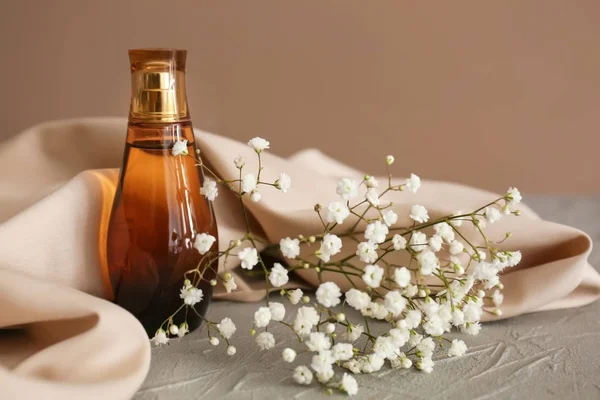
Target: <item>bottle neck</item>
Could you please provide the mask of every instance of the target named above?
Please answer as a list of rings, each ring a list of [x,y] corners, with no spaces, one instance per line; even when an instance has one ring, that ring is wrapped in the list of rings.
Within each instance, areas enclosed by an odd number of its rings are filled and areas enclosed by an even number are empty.
[[[146,123],[168,123],[188,121],[190,117],[188,109],[185,82],[185,71],[172,68],[154,68],[150,67],[131,71],[131,100],[129,116],[129,122]]]

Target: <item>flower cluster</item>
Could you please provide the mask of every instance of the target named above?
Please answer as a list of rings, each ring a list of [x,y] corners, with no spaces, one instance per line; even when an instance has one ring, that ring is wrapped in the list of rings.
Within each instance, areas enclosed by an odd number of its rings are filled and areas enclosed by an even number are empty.
[[[336,191],[339,198],[324,205],[317,204],[314,208],[323,228],[321,232],[284,238],[267,248],[276,248],[282,262],[267,266],[255,244],[260,240],[251,233],[246,222],[246,234],[213,256],[219,257],[237,256],[241,269],[264,274],[266,303],[255,312],[251,331],[260,350],[271,350],[278,339],[267,330],[270,324],[282,324],[299,339],[298,349],[285,348],[281,356],[286,363],[294,363],[299,353],[310,353],[310,364],[295,366],[292,375],[297,384],[309,385],[316,381],[330,391],[339,390],[353,396],[359,391],[354,375],[377,372],[387,364],[394,369],[415,368],[426,373],[433,372],[433,354],[441,347],[450,358],[466,354],[467,346],[463,340],[449,339],[445,335],[455,329],[468,335],[477,335],[481,328],[480,322],[484,312],[499,315],[503,297],[499,274],[506,268],[514,267],[521,259],[521,252],[500,249],[500,244],[510,237],[510,232],[500,241],[494,242],[485,235],[484,228],[509,215],[520,215],[515,208],[522,199],[517,188],[509,188],[505,195],[473,211],[433,218],[425,205],[415,204],[399,215],[385,197],[387,193],[406,192],[407,199],[421,188],[421,179],[415,174],[400,182],[393,180],[390,169],[395,157],[386,156],[386,185],[369,175],[360,180],[345,177],[337,182]],[[248,144],[258,156],[258,171],[245,174],[245,160],[239,157],[233,162],[240,174],[237,179],[224,180],[198,161],[213,179],[206,179],[201,192],[211,202],[218,196],[218,183],[238,195],[245,216],[244,196],[255,202],[261,200],[261,186],[270,186],[284,193],[291,189],[291,178],[283,172],[275,182],[262,181],[262,152],[270,148],[270,142],[261,138],[253,138]],[[233,355],[237,351],[228,342],[237,329],[231,319],[225,318],[218,323],[206,320],[211,345],[219,345],[219,337],[228,344],[227,353]],[[287,288],[291,274],[300,269],[314,272],[320,282],[313,299],[298,289]],[[186,279],[180,295],[183,302],[179,312],[202,301],[203,295],[195,280]],[[166,344],[171,336],[183,336],[187,331],[187,324],[173,325],[173,315],[161,327],[152,340],[157,344]],[[201,232],[193,246],[206,257],[216,238]],[[227,273],[218,276],[228,293],[238,288],[231,275]],[[173,148],[173,156],[188,156],[184,143]],[[274,288],[280,288],[281,302],[271,301],[268,293]],[[346,280],[352,288],[344,292],[337,283]],[[195,277],[203,276],[200,267],[187,273]]]

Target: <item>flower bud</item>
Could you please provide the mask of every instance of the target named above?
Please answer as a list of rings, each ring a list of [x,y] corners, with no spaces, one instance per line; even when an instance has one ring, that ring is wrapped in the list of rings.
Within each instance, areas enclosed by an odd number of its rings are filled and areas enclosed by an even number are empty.
[[[327,323],[329,324],[326,324],[325,329],[326,333],[331,334],[335,332],[336,328],[335,324],[331,323]]]
[[[227,354],[230,356],[232,356],[236,354],[237,350],[235,347],[230,345],[227,349]]]
[[[304,263],[303,266],[304,269],[308,269],[310,266],[310,264],[306,263]]]
[[[346,319],[346,317],[344,313],[338,313],[336,316],[336,320],[339,322],[344,322]]]
[[[216,286],[217,284],[217,280],[215,279],[211,279],[213,280],[209,280],[211,281],[209,282],[211,286]]]
[[[219,340],[218,338],[213,336],[214,337],[210,337],[209,341],[211,345],[216,346],[219,344]]]
[[[478,297],[482,298],[485,297],[485,292],[481,289],[479,289],[477,293]]]
[[[256,333],[256,331],[253,327],[250,332],[251,336],[254,336]]]
[[[184,286],[187,287],[191,286],[191,281],[189,279],[185,279],[184,282]]]
[[[494,315],[499,316],[503,315],[502,314],[502,311],[501,310],[496,308],[496,309],[493,310]]]
[[[241,246],[242,243],[241,240],[240,241],[239,239],[235,241],[235,246],[237,247]]]
[[[316,240],[315,236],[310,236],[308,239],[308,240],[310,243],[314,243]]]
[[[315,204],[314,207],[314,211],[316,212],[320,212],[320,211],[322,208],[323,207],[319,204]]]
[[[302,301],[306,304],[308,304],[310,302],[310,298],[308,296],[304,296],[302,299]]]
[[[389,166],[393,164],[395,159],[394,156],[390,155],[389,154],[386,158],[386,164]]]
[[[179,333],[179,329],[177,325],[171,325],[169,329],[169,332],[173,335],[177,335]]]

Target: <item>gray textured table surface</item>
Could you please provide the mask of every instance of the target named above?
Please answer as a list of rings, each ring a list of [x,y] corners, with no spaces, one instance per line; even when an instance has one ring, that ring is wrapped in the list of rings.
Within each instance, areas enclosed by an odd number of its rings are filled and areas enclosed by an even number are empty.
[[[470,347],[466,356],[456,359],[440,359],[432,374],[421,373],[413,369],[397,371],[384,369],[377,374],[356,376],[360,389],[357,397],[368,399],[577,399],[600,399],[600,301],[580,308],[531,314],[485,325],[478,336],[464,339]],[[331,398],[317,385],[301,388],[291,380],[292,366],[281,361],[281,350],[287,346],[299,348],[299,344],[291,337],[290,332],[279,329],[271,330],[279,341],[276,348],[265,353],[258,350],[248,332],[256,305],[226,302],[217,302],[209,309],[213,320],[230,315],[239,328],[234,341],[239,352],[232,359],[224,354],[223,347],[213,348],[209,344],[204,331],[194,333],[165,347],[153,348],[151,369],[145,383],[134,398],[138,400],[165,399],[308,399]],[[600,243],[600,197],[572,197],[539,196],[527,198],[527,203],[546,219],[575,226],[587,232],[596,243]],[[600,269],[600,250],[594,249],[591,259],[591,264]]]

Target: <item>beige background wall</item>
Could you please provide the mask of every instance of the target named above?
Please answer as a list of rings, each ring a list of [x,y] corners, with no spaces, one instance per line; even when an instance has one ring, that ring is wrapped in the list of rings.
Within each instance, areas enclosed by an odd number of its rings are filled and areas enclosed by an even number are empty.
[[[597,157],[600,145],[600,1],[481,1],[461,2],[282,0],[224,1],[172,0],[57,1],[3,0],[0,6],[1,139],[40,121],[62,118],[127,114],[129,89],[127,49],[134,47],[179,47],[188,49],[189,93],[194,125],[242,140],[258,134],[272,140],[274,151],[284,156],[304,147],[317,146],[330,155],[377,174],[379,159],[389,153],[396,154],[399,173],[417,172],[424,177],[459,181],[500,191],[514,183],[526,192],[600,192],[600,164]]]

